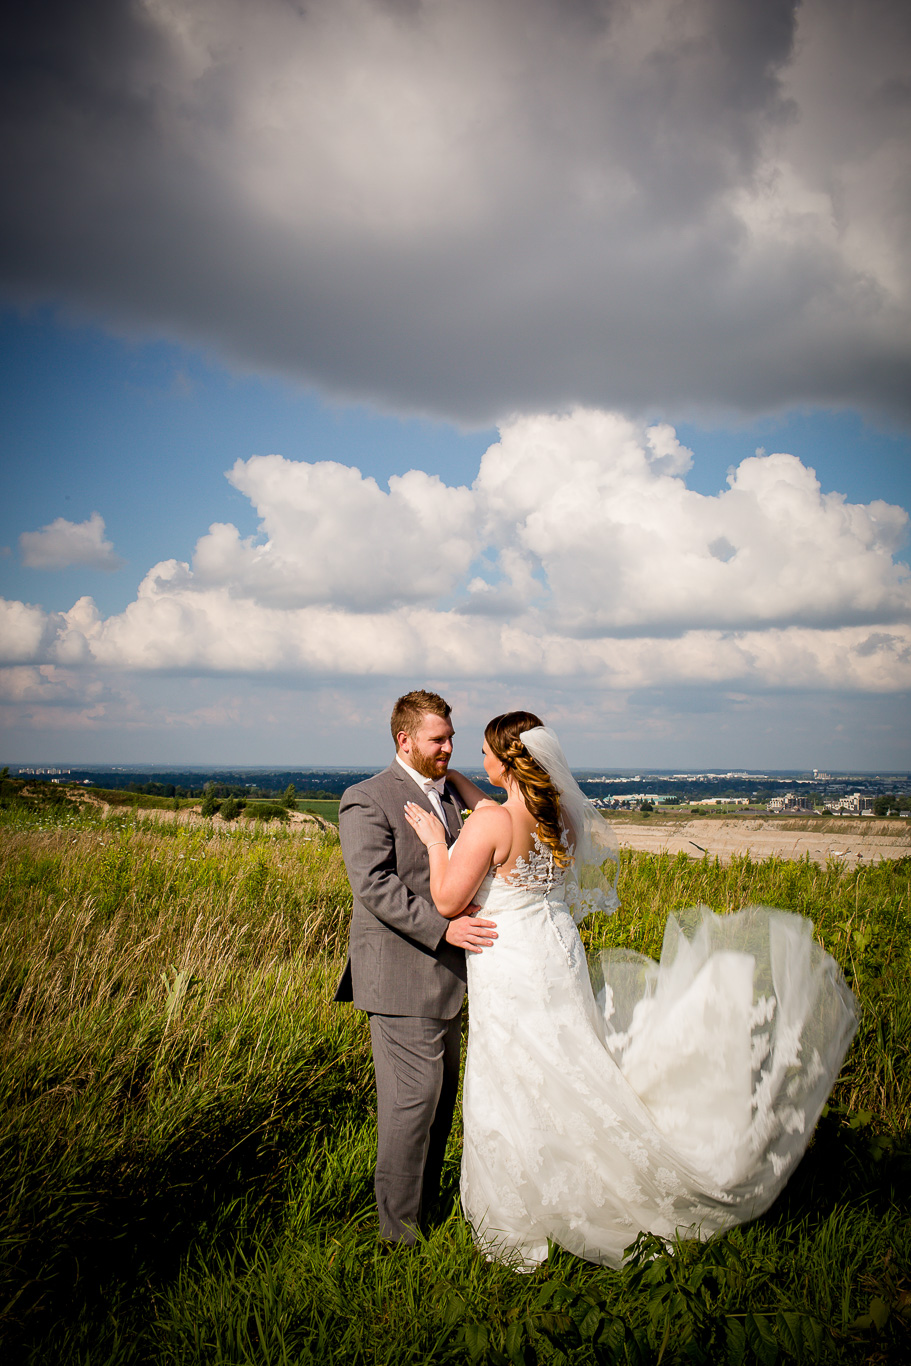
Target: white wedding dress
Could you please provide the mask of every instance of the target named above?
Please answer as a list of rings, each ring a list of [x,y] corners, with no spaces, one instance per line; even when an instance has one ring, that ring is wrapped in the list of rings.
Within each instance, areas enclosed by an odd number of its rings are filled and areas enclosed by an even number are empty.
[[[497,922],[498,937],[491,949],[468,955],[469,1037],[463,1096],[464,1145],[461,1202],[478,1244],[492,1257],[529,1270],[547,1258],[549,1239],[585,1259],[616,1267],[640,1231],[702,1237],[755,1217],[770,1206],[805,1149],[856,1027],[854,1000],[836,964],[813,939],[810,920],[760,906],[720,917],[703,908],[691,914],[687,934],[670,918],[660,963],[623,950],[600,955],[590,968],[565,896],[564,873],[538,842],[509,880],[489,873],[475,898],[483,916]]]

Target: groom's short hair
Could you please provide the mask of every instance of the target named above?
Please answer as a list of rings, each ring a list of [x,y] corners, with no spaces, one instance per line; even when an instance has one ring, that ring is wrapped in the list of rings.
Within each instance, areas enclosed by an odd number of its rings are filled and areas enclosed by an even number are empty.
[[[398,746],[398,735],[403,731],[412,737],[420,725],[423,716],[428,713],[448,720],[452,710],[449,704],[437,694],[423,689],[417,689],[398,698],[393,709],[391,719],[391,729],[394,742]]]

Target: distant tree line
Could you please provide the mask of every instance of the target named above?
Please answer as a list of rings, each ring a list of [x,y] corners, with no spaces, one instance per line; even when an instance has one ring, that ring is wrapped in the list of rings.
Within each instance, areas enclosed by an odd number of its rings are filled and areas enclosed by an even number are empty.
[[[125,790],[142,795],[146,795],[170,798],[191,798],[199,794],[190,789],[171,783],[148,782],[143,784],[131,782],[126,785]]]
[[[299,796],[293,783],[289,783],[281,796],[274,800],[256,800],[246,793],[238,794],[236,790],[224,792],[218,790],[226,785],[208,783],[204,791],[200,814],[209,818],[217,813],[224,819],[230,821],[234,819],[242,812],[250,818],[266,821],[274,819],[286,820],[288,811],[296,810]]]
[[[200,797],[209,783],[230,794],[258,798],[276,797],[284,791],[289,783],[294,783],[301,797],[327,800],[338,799],[345,788],[374,774],[377,770],[341,770],[195,769],[163,768],[159,769],[95,768],[84,769],[71,767],[68,776],[70,782],[81,782],[87,778],[91,785],[110,790],[127,790],[145,795]]]
[[[876,816],[885,816],[893,812],[898,812],[911,810],[911,794],[901,794],[892,793],[877,796],[873,802],[873,811]]]

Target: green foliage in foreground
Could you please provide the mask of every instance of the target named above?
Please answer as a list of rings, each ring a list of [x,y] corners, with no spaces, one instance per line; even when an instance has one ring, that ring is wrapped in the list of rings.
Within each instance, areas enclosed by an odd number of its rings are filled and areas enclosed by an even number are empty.
[[[108,821],[56,809],[1,811],[3,916],[0,926],[0,1340],[5,1360],[64,1363],[409,1363],[906,1362],[911,1296],[908,1125],[910,1106],[911,860],[856,870],[782,861],[717,863],[640,855],[623,858],[621,914],[588,926],[588,939],[657,953],[667,913],[703,900],[720,912],[757,900],[812,915],[820,938],[844,966],[864,1008],[861,1030],[809,1153],[779,1203],[756,1223],[709,1242],[667,1246],[644,1236],[621,1272],[598,1268],[555,1249],[546,1267],[527,1277],[477,1257],[456,1208],[460,1133],[454,1132],[449,1158],[447,1215],[415,1251],[385,1254],[378,1248],[372,1200],[373,1094],[368,1040],[362,1017],[329,1001],[343,948],[350,897],[335,836],[309,838],[279,826],[188,829],[123,815]]]

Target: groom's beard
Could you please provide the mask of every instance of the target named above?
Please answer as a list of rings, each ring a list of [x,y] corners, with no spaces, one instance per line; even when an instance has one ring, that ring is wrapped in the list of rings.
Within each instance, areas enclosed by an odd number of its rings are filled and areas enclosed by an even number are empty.
[[[451,756],[444,754],[433,756],[420,749],[416,742],[412,741],[412,747],[409,759],[412,768],[423,777],[436,780],[446,775]]]

